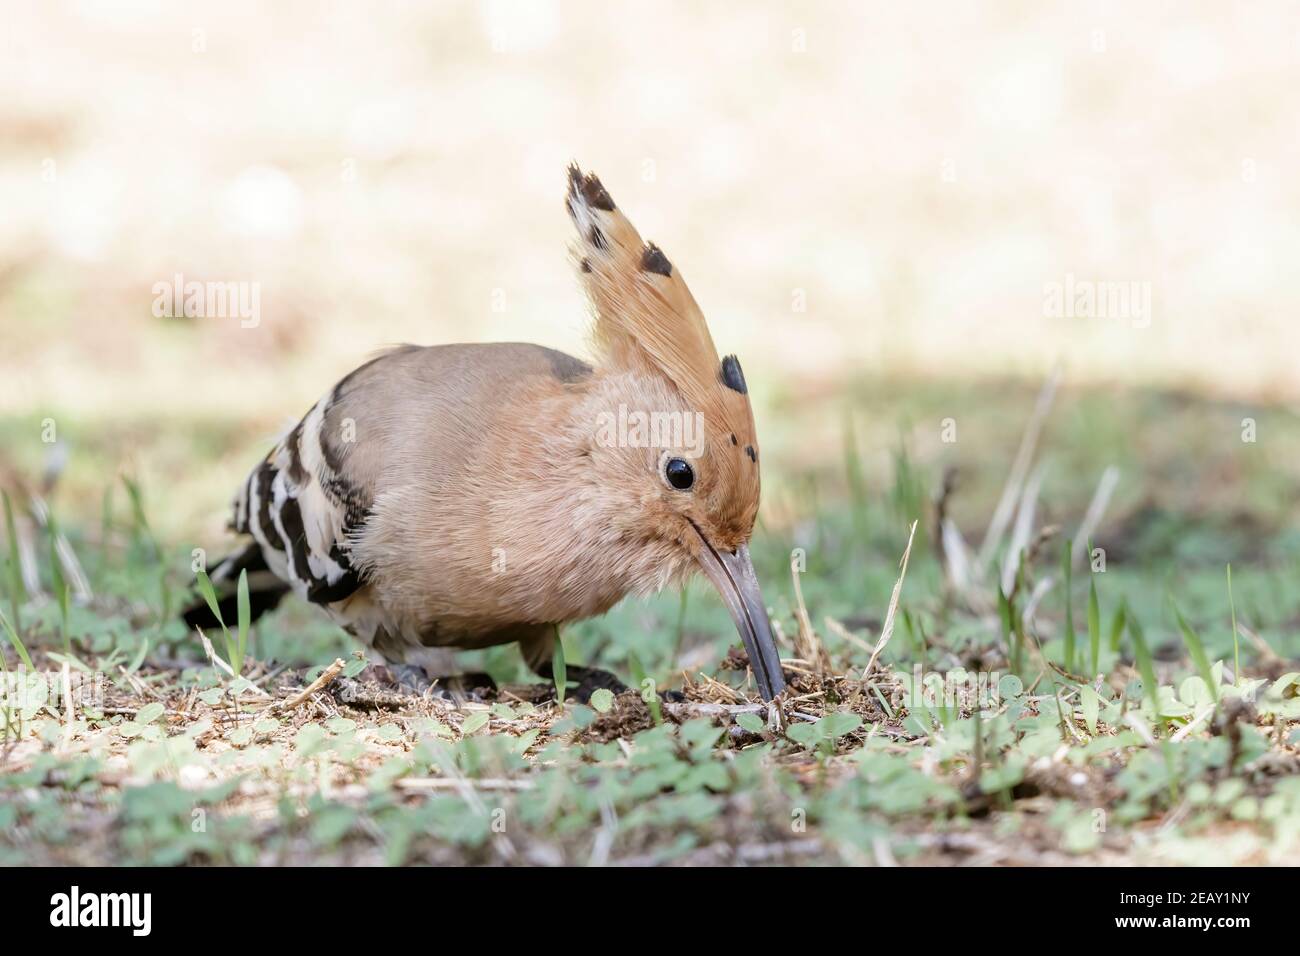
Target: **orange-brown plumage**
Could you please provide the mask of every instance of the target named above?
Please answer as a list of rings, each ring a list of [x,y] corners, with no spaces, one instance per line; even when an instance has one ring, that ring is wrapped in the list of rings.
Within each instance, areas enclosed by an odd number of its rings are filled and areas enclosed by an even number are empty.
[[[744,378],[734,357],[720,360],[701,312],[678,271],[657,247],[644,242],[595,177],[570,167],[567,206],[579,233],[573,254],[593,310],[591,365],[552,350],[524,344],[400,347],[362,366],[332,389],[252,474],[236,498],[234,527],[255,543],[213,574],[230,582],[241,567],[267,571],[328,611],[339,623],[389,661],[427,662],[430,649],[482,647],[517,640],[532,667],[545,673],[559,624],[603,613],[625,595],[651,593],[702,567],[737,617],[765,697],[781,690],[780,669],[747,551],[759,501],[758,447]],[[663,429],[627,430],[624,420],[641,412]]]

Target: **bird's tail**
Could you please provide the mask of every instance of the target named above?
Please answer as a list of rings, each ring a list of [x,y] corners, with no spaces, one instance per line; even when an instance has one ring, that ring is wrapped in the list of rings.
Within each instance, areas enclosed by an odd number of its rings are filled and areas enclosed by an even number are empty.
[[[251,620],[255,621],[263,614],[275,608],[291,588],[273,574],[266,563],[260,545],[255,541],[242,550],[226,557],[212,571],[209,576],[215,590],[222,621],[231,627],[237,619],[237,587],[241,572],[247,572]],[[182,617],[189,628],[214,629],[222,626],[205,600],[201,597],[182,612]]]

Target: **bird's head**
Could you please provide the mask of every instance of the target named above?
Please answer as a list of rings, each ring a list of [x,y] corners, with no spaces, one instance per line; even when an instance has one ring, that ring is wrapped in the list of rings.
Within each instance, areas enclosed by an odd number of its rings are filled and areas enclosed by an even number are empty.
[[[603,384],[591,404],[591,465],[618,500],[617,543],[653,556],[651,576],[659,583],[679,568],[700,568],[714,585],[737,625],[762,697],[771,700],[785,685],[768,615],[747,548],[759,505],[759,450],[745,376],[735,355],[719,358],[701,311],[676,268],[656,245],[644,242],[596,177],[571,166],[567,206],[578,232],[573,255],[594,312],[593,335]]]

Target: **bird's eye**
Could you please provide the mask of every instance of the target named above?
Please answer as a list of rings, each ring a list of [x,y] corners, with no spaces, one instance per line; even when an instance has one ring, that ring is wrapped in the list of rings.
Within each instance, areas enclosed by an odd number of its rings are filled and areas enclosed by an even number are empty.
[[[665,478],[674,489],[685,491],[691,488],[695,479],[694,471],[690,464],[681,458],[672,458],[667,461],[665,468]]]

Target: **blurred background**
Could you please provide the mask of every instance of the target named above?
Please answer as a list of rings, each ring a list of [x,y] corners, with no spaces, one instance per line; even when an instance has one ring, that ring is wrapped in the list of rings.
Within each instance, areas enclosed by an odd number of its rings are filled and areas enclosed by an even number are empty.
[[[643,234],[660,244],[687,278],[723,351],[740,353],[751,385],[765,451],[763,528],[776,555],[836,538],[836,501],[875,517],[886,548],[858,556],[883,572],[883,605],[908,524],[953,468],[960,479],[948,513],[978,543],[1044,379],[1059,365],[1062,385],[1044,439],[1046,517],[1079,516],[1108,465],[1122,475],[1100,531],[1115,552],[1192,561],[1292,562],[1300,459],[1298,314],[1300,13],[1290,4],[1106,3],[1046,10],[1035,4],[748,3],[743,5],[497,0],[463,3],[84,2],[0,4],[0,463],[13,480],[35,481],[56,447],[64,466],[54,506],[92,542],[121,475],[143,488],[154,536],[184,557],[194,545],[220,550],[231,491],[279,433],[369,352],[396,342],[528,340],[581,353],[586,314],[566,258],[565,167],[572,159],[597,172]],[[256,291],[257,321],[157,309],[155,287],[180,277]],[[1111,282],[1133,291],[1132,310],[1117,314],[1073,296]]]

